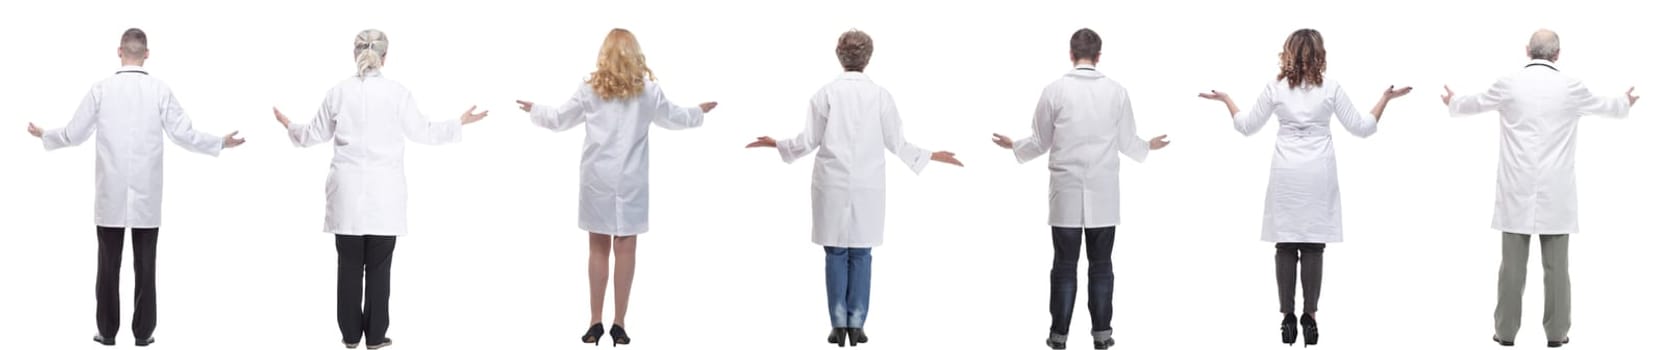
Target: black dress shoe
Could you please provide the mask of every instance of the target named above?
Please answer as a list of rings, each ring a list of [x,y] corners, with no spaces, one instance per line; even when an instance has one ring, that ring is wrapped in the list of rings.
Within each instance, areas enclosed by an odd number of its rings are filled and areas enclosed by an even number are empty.
[[[141,347],[145,347],[155,342],[155,337],[147,337],[149,338],[136,340],[135,346]]]
[[[1063,335],[1055,334],[1050,334],[1046,342],[1046,344],[1052,349],[1057,350],[1061,350],[1066,349],[1066,344],[1067,336]]]
[[[857,346],[857,344],[866,343],[868,342],[868,337],[862,328],[847,328],[848,341],[851,346]]]
[[[1301,325],[1303,329],[1303,335],[1305,347],[1318,344],[1319,332],[1317,328],[1317,322],[1311,314],[1304,314],[1300,320]]]
[[[1299,327],[1298,326],[1298,319],[1294,314],[1286,313],[1281,322],[1281,328],[1282,344],[1291,345],[1295,343],[1297,339]]]
[[[840,347],[844,347],[848,334],[847,328],[834,328],[829,334],[827,339],[830,344],[835,344]]]
[[[106,346],[113,346],[117,343],[112,339],[105,338],[101,335],[95,335],[93,338],[94,341]]]
[[[1569,343],[1569,338],[1565,337],[1563,340],[1559,341],[1549,341],[1548,343],[1548,347],[1553,348],[1557,348],[1561,347],[1561,346]]]
[[[1496,335],[1492,339],[1492,340],[1502,346],[1509,347],[1514,346],[1514,342],[1512,341],[1508,341],[1499,339]]]

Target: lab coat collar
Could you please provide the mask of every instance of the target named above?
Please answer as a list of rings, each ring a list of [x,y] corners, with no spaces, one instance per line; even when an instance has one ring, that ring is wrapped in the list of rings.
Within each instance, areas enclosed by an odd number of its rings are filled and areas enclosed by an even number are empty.
[[[1079,64],[1069,73],[1066,75],[1087,78],[1096,78],[1105,77],[1102,73],[1096,70],[1094,65],[1088,64]]]
[[[1533,59],[1524,67],[1542,66],[1553,70],[1554,71],[1560,71],[1555,65],[1554,63],[1548,60],[1538,59]]]
[[[123,66],[117,70],[116,74],[131,73],[136,73],[146,75],[148,75],[148,71],[146,71],[144,67],[140,66]]]
[[[363,74],[362,77],[366,78],[375,77],[381,77],[382,75],[379,69],[374,69],[369,71],[368,71]]]
[[[867,76],[862,72],[851,71],[847,71],[840,74],[840,79],[845,80],[869,80]]]

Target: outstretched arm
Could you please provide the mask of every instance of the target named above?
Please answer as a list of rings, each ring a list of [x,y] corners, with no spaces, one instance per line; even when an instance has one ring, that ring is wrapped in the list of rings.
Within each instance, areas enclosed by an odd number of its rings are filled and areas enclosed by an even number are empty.
[[[1200,93],[1200,97],[1223,102],[1226,106],[1233,121],[1236,130],[1247,136],[1255,133],[1270,120],[1277,103],[1273,98],[1275,85],[1270,83],[1264,90],[1250,110],[1241,111],[1234,101],[1225,93],[1213,90],[1207,93]]]
[[[89,139],[96,129],[96,120],[100,98],[99,91],[94,89],[86,95],[74,114],[69,124],[62,128],[43,130],[31,123],[29,127],[31,135],[41,138],[45,149],[50,151],[60,148],[79,145]]]
[[[413,97],[407,93],[399,110],[399,117],[403,124],[404,133],[408,140],[423,144],[436,145],[461,141],[462,125],[478,121],[487,115],[486,110],[476,114],[474,105],[459,118],[437,121],[431,121],[420,113]]]
[[[1044,91],[1044,95],[1039,100],[1033,112],[1033,135],[1029,138],[1013,141],[1001,134],[993,134],[994,142],[1001,147],[1013,150],[1015,158],[1021,163],[1030,161],[1047,153],[1053,147],[1054,123],[1057,112],[1049,100],[1048,93]]]
[[[1497,80],[1485,93],[1455,97],[1454,91],[1445,86],[1446,94],[1442,96],[1444,104],[1448,105],[1450,116],[1455,117],[1460,117],[1498,110],[1503,104],[1509,101],[1508,90],[1509,81],[1505,78]]]
[[[523,111],[529,112],[533,124],[558,132],[570,129],[585,122],[584,115],[589,99],[586,94],[591,88],[587,85],[581,84],[572,96],[565,102],[558,106],[539,105],[529,101],[519,100],[515,101]]]
[[[1167,135],[1161,135],[1150,140],[1143,140],[1137,134],[1136,124],[1132,110],[1132,103],[1128,96],[1126,91],[1123,91],[1122,99],[1124,103],[1119,107],[1117,144],[1119,152],[1138,162],[1143,162],[1150,150],[1156,150],[1167,146],[1169,142],[1166,139]]]
[[[701,126],[704,121],[704,114],[717,106],[716,102],[705,102],[696,107],[682,107],[671,102],[664,96],[663,91],[656,86],[653,92],[656,103],[656,112],[653,124],[669,130],[676,130],[692,128]]]
[[[186,115],[170,91],[164,90],[164,108],[162,116],[163,128],[168,137],[176,144],[190,151],[213,156],[217,156],[223,148],[231,148],[242,144],[244,140],[236,137],[237,132],[235,131],[223,137],[219,137],[193,129],[191,120]]]
[[[307,124],[295,124],[274,106],[273,112],[278,122],[286,129],[292,144],[298,147],[307,147],[333,139],[336,125],[335,117],[337,113],[335,94],[329,94],[319,108],[313,121]]]
[[[1635,88],[1629,88],[1624,96],[1610,97],[1595,97],[1583,84],[1579,84],[1575,86],[1574,99],[1582,115],[1592,115],[1622,118],[1627,116],[1631,107],[1639,97],[1632,94]]]
[[[756,148],[763,147],[776,148],[784,162],[790,163],[813,152],[820,147],[827,121],[829,109],[825,96],[819,93],[811,100],[804,129],[801,133],[792,139],[782,140],[776,140],[767,136],[763,137],[758,137],[756,141],[748,144],[746,148]]]

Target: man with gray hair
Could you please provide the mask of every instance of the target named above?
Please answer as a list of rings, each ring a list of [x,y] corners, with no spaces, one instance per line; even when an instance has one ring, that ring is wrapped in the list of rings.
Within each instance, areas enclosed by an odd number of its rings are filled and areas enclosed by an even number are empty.
[[[118,53],[123,66],[113,75],[94,85],[83,100],[67,126],[59,129],[43,130],[31,123],[27,132],[41,139],[47,150],[79,145],[97,133],[95,222],[99,245],[96,293],[98,334],[92,339],[106,346],[115,346],[114,337],[120,327],[119,283],[124,231],[132,230],[135,280],[133,330],[137,346],[146,346],[155,341],[152,336],[156,323],[155,265],[163,180],[163,154],[161,141],[164,135],[188,151],[216,156],[224,148],[233,148],[245,142],[236,132],[220,137],[196,131],[166,84],[149,76],[143,65],[148,56],[148,39],[142,30],[135,28],[124,32]]]
[[[1525,286],[1526,267],[1532,235],[1539,235],[1544,268],[1545,302],[1543,323],[1550,348],[1569,343],[1567,332],[1570,327],[1570,283],[1568,267],[1569,235],[1578,231],[1574,162],[1577,123],[1583,115],[1624,117],[1638,98],[1630,88],[1623,97],[1595,97],[1581,81],[1561,73],[1555,65],[1560,53],[1558,34],[1542,29],[1533,35],[1526,49],[1530,62],[1519,72],[1499,79],[1485,93],[1455,97],[1450,88],[1442,98],[1454,117],[1498,111],[1501,119],[1501,139],[1493,228],[1502,231],[1502,263],[1499,271],[1494,341],[1504,346],[1512,346],[1521,322],[1521,301]]]

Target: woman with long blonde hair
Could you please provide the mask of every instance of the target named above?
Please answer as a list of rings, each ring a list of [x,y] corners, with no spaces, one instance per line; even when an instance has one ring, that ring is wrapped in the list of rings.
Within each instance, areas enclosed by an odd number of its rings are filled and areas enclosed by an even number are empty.
[[[1369,118],[1360,113],[1339,83],[1325,76],[1326,53],[1321,33],[1312,29],[1301,29],[1290,34],[1280,55],[1281,69],[1275,81],[1269,82],[1251,109],[1241,111],[1227,94],[1215,91],[1198,94],[1203,98],[1220,101],[1226,105],[1236,129],[1247,136],[1257,132],[1276,114],[1279,120],[1274,156],[1265,202],[1262,240],[1276,244],[1276,277],[1280,301],[1282,343],[1295,344],[1300,319],[1295,314],[1295,297],[1299,274],[1304,300],[1300,322],[1305,345],[1317,345],[1319,334],[1315,317],[1320,291],[1323,254],[1327,243],[1341,242],[1341,201],[1330,127],[1333,115],[1345,130],[1361,138],[1373,135],[1389,100],[1409,94],[1411,87],[1396,88],[1392,86],[1382,92]]]
[[[584,343],[598,344],[603,333],[602,314],[607,283],[610,250],[617,260],[614,271],[615,293],[615,315],[608,333],[615,345],[631,343],[623,327],[635,270],[637,236],[648,231],[649,178],[648,171],[648,133],[650,124],[673,130],[698,127],[703,124],[705,114],[717,106],[716,102],[705,102],[696,107],[681,107],[670,102],[659,88],[634,35],[625,29],[613,29],[607,36],[598,55],[597,68],[567,101],[553,106],[518,100],[521,109],[530,113],[533,124],[559,132],[582,124],[586,125],[586,138],[581,162],[579,228],[589,233],[590,251],[589,270],[591,325],[582,338]]]

